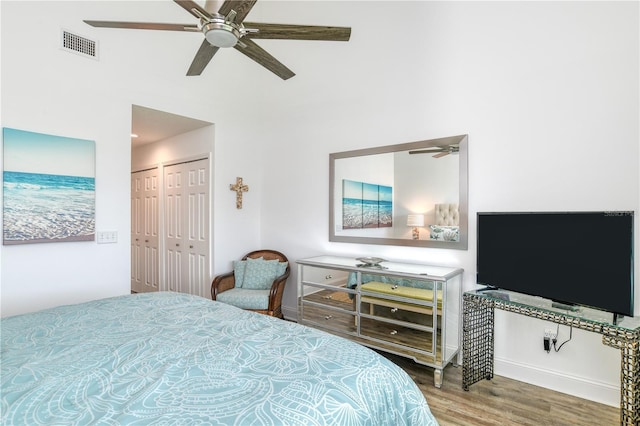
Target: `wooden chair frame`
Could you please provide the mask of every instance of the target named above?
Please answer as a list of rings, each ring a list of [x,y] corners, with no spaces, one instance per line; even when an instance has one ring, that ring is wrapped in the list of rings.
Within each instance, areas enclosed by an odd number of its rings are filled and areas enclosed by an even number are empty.
[[[269,302],[267,310],[251,310],[255,312],[280,318],[284,318],[281,307],[283,294],[286,282],[290,274],[290,266],[288,263],[284,274],[275,278],[271,287],[269,295]],[[216,300],[218,294],[235,287],[235,276],[233,271],[216,276],[213,280],[211,287],[211,294],[212,300]],[[251,252],[245,255],[241,260],[245,260],[248,258],[257,258],[262,257],[266,260],[278,260],[281,262],[288,262],[287,256],[277,251],[265,249]]]

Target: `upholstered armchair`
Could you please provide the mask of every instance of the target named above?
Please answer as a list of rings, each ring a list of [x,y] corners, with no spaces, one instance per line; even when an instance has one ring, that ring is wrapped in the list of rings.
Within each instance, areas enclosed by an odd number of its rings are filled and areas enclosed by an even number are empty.
[[[215,277],[212,282],[211,289],[211,295],[212,299],[248,310],[276,317],[283,318],[281,306],[283,294],[286,282],[290,274],[290,267],[287,257],[278,251],[270,250],[259,250],[248,253],[239,261],[234,261],[234,270]]]

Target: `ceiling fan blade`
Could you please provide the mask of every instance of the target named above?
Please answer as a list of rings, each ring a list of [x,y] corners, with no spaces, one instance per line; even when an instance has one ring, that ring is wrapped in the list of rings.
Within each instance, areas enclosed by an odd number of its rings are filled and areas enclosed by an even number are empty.
[[[184,9],[195,17],[199,19],[203,16],[207,18],[211,18],[211,14],[206,10],[193,1],[191,0],[174,0],[175,4],[176,3]]]
[[[432,158],[440,158],[450,154],[450,152],[448,151],[444,151],[446,152],[442,152],[432,156],[434,157]]]
[[[247,15],[251,10],[257,1],[258,0],[226,0],[219,9],[218,13],[227,16],[233,9],[237,14],[235,20],[237,24],[241,24]]]
[[[246,36],[255,39],[284,39],[346,41],[350,40],[351,28],[347,27],[316,26],[308,25],[267,24],[263,23],[254,23],[244,22],[244,27],[259,30],[257,33],[250,33]]]
[[[94,27],[100,27],[124,29],[134,29],[157,30],[182,31],[200,31],[196,25],[186,24],[156,23],[136,22],[105,21],[84,20],[85,23]]]
[[[409,151],[409,154],[420,154],[439,153],[449,153],[448,147],[447,149],[439,148],[430,148],[432,149],[416,150]]]
[[[201,45],[192,62],[187,72],[187,76],[193,76],[200,75],[206,67],[219,48],[212,45],[205,39]]]
[[[243,38],[241,43],[236,44],[235,49],[244,54],[277,75],[284,80],[286,80],[296,75],[294,73],[250,39]]]
[[[204,7],[204,9],[208,11],[210,14],[217,13],[220,8],[222,3],[223,3],[223,0],[205,0]]]

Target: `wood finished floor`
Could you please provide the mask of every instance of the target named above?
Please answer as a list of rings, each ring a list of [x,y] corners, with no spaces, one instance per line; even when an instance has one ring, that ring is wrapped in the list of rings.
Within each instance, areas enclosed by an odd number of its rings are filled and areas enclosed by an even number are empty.
[[[434,387],[433,369],[416,363],[406,358],[379,352],[402,368],[412,377],[424,394],[432,412],[441,426],[487,426],[491,425],[546,426],[607,426],[620,424],[619,409],[568,395],[503,377],[496,376],[490,381],[485,380],[471,386],[467,393],[462,388],[462,367],[445,367],[443,384],[440,389]]]
[[[485,380],[472,385],[468,391],[462,390],[462,367],[447,366],[444,371],[442,388],[438,389],[434,385],[433,368],[418,364],[407,358],[377,351],[404,369],[414,380],[425,396],[432,412],[441,426],[594,426],[612,426],[620,424],[619,408],[597,403],[503,377],[496,376],[490,381]],[[339,296],[344,293],[320,292],[306,298],[313,301],[316,296],[323,303],[342,307],[346,302],[349,306],[353,301]],[[325,315],[326,311],[322,309],[315,313],[313,308],[308,308],[308,315]],[[345,327],[353,325],[350,316]],[[332,298],[327,300],[322,297],[332,293]]]

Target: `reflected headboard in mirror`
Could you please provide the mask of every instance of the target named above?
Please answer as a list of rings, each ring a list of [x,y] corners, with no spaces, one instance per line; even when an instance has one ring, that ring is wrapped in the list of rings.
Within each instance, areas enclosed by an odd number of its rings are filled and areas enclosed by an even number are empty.
[[[329,241],[340,242],[443,248],[466,250],[468,245],[468,135],[454,136],[330,154],[329,211]],[[455,215],[457,222],[442,223],[442,209],[447,209],[446,213]]]

